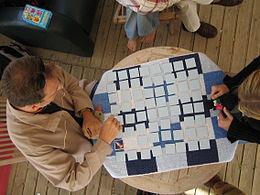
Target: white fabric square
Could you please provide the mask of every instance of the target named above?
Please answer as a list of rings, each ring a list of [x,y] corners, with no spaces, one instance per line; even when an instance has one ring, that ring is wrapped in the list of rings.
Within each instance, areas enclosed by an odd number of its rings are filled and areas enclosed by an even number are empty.
[[[201,114],[202,115],[195,115],[195,125],[198,126],[204,126],[206,123],[205,116]]]
[[[177,72],[177,78],[179,81],[183,81],[187,79],[187,76],[185,71],[180,71],[182,72]]]
[[[164,73],[171,73],[173,71],[172,66],[172,64],[170,63],[164,63],[160,65],[162,70],[163,70]]]
[[[139,77],[139,73],[138,68],[133,68],[135,69],[129,69],[129,73],[131,78]]]
[[[179,104],[179,101],[177,100],[179,100],[177,95],[171,95],[173,96],[168,96],[169,104],[170,105],[175,105]]]
[[[133,136],[135,131],[134,132],[134,127],[124,127],[124,135],[127,137],[132,137]],[[125,145],[127,145],[126,143]]]
[[[157,107],[161,107],[166,106],[166,101],[165,97],[160,97],[156,98],[156,101]]]
[[[184,139],[184,135],[183,130],[174,130],[173,133],[173,138],[175,141],[182,140]]]
[[[209,138],[208,130],[207,127],[197,127],[196,130],[196,132],[198,139],[205,139]]]
[[[175,77],[173,74],[168,74],[164,75],[164,77],[167,85],[168,84],[174,83]]]
[[[189,68],[193,68],[196,67],[196,63],[194,58],[189,58],[191,59],[187,59],[185,60],[186,64],[186,66],[189,70]]]
[[[158,110],[159,117],[161,118],[169,116],[169,115],[167,107],[159,107]]]
[[[162,141],[172,140],[171,133],[171,131],[169,130],[165,130],[167,131],[161,131],[161,135]]]
[[[122,115],[118,115],[114,117],[119,121],[122,126],[123,122],[124,124],[123,117]]]
[[[153,88],[146,88],[142,91],[144,92],[144,96],[145,98],[149,98],[154,97],[154,93]]]
[[[130,102],[132,98],[131,95],[131,91],[129,90],[121,90],[121,102]]]
[[[141,111],[143,112],[138,112],[136,113],[137,117],[137,121],[139,122],[148,120],[146,119],[146,115],[145,111]]]
[[[193,70],[189,70],[188,73],[190,79],[193,78],[199,78],[198,70],[196,69],[191,69]]]
[[[135,118],[134,114],[126,114],[125,116],[126,124],[130,124],[135,123]]]
[[[140,81],[140,79],[138,78],[134,78],[136,79],[132,79],[130,80],[131,84],[131,88],[137,88],[141,86]]]
[[[156,87],[155,90],[155,95],[156,97],[163,96],[165,95],[165,91],[163,86],[159,86],[161,87]]]
[[[184,140],[196,140],[197,138],[195,128],[188,128],[184,130]]]
[[[180,115],[181,114],[180,107],[179,105],[174,105],[176,106],[170,106],[170,111],[172,116]]]
[[[156,104],[155,106],[155,99],[153,98],[149,98],[151,99],[145,99],[145,104],[147,108],[155,108]]]
[[[157,120],[158,116],[157,114],[157,110],[155,109],[148,109],[147,112],[148,116],[148,120],[150,121],[154,121]]]
[[[123,80],[125,81],[121,81],[119,82],[120,88],[120,90],[129,90],[129,85],[128,80]]]
[[[180,99],[182,103],[190,102],[191,101],[190,97],[189,92],[180,92],[179,95],[179,99]]]
[[[193,108],[191,103],[187,103],[189,104],[185,104],[181,105],[183,106],[183,113],[186,114],[193,113]]]
[[[150,122],[149,125],[149,132],[158,132],[159,131],[158,122]]]
[[[149,65],[149,67],[151,75],[154,75],[162,73],[161,72],[161,70],[159,64],[155,63],[157,64],[153,64]]]
[[[170,129],[171,128],[170,124],[171,124],[169,119],[162,119],[161,121],[160,119],[160,123],[161,129]]]
[[[135,160],[137,160],[137,154],[136,150],[129,150],[131,151],[127,151],[127,153],[128,161]]]
[[[136,101],[134,102],[136,110],[144,110],[145,106],[145,105],[144,101]]]
[[[141,159],[151,159],[151,157],[150,150],[148,149],[143,149],[139,152],[141,152]]]
[[[123,152],[116,152],[116,161],[119,162],[125,162],[125,153]]]
[[[120,107],[117,105],[111,105],[111,113],[117,115],[120,111]]]
[[[166,155],[167,154],[175,154],[176,152],[175,144],[165,144]]]
[[[177,91],[176,86],[175,84],[170,84],[172,85],[167,85],[167,87],[168,95],[176,94]]]
[[[143,85],[144,87],[148,87],[152,86],[152,79],[149,77],[143,77],[142,82],[143,80]]]
[[[118,71],[118,74],[119,80],[123,80],[128,78],[127,71],[125,70],[120,70],[122,71]]]
[[[112,84],[108,84],[107,87],[107,92],[110,93],[117,91],[116,90],[116,86],[113,82]]]
[[[186,144],[183,142],[179,142],[175,144],[176,146],[176,152],[179,153],[185,153],[186,151]]]
[[[184,117],[184,123],[185,127],[194,127],[194,122],[195,124],[194,117],[192,116],[187,116],[189,117]]]
[[[195,113],[202,112],[204,112],[204,107],[203,102],[197,102],[199,103],[195,103],[193,104]]]
[[[200,82],[199,79],[191,79],[193,80],[189,80],[189,86],[191,90],[200,90],[201,88]]]
[[[107,75],[107,81],[109,82],[117,80],[116,79],[116,73],[112,71],[110,72],[108,72]]]
[[[133,97],[134,101],[144,100],[142,99],[144,99],[143,94],[143,90],[140,88],[136,88],[138,89],[133,89],[132,92]]]
[[[201,150],[206,149],[210,149],[210,143],[208,139],[204,139],[206,140],[201,140],[199,141],[200,147]]]
[[[148,139],[146,135],[139,135],[137,138],[137,142],[139,147],[141,148],[148,147]]]
[[[109,94],[108,95],[110,104],[113,103],[118,103],[118,100],[117,93],[111,93]]]
[[[126,112],[131,111],[132,107],[131,102],[124,102],[121,104],[121,108],[123,112]]]
[[[188,144],[188,150],[190,151],[194,151],[199,150],[198,141],[189,141]]]
[[[148,66],[141,66],[140,69],[140,75],[143,77],[150,75],[149,68]]]
[[[151,133],[151,139],[153,143],[156,143],[160,141],[159,138],[159,137],[158,133]]]
[[[185,91],[189,91],[189,87],[187,83],[187,81],[181,81],[183,82],[178,82],[178,90],[181,92]]]
[[[160,146],[154,146],[152,149],[153,156],[161,156],[162,154],[162,150]]]
[[[184,70],[183,61],[179,60],[181,61],[175,61],[173,62],[174,68],[175,71]]]
[[[192,91],[191,94],[191,95],[193,99],[193,101],[197,101],[202,100],[202,94],[200,90],[194,90],[196,91]]]
[[[160,76],[156,76],[152,77],[152,80],[155,86],[162,85],[164,84],[163,77],[159,75]]]

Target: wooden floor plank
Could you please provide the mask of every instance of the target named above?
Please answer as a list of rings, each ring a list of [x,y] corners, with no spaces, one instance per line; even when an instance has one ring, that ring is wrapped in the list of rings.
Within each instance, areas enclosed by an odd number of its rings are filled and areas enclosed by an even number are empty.
[[[112,193],[113,179],[110,175],[105,168],[103,168],[101,174],[101,178],[99,188],[99,195],[111,195]]]
[[[257,144],[246,144],[244,148],[244,152],[242,164],[241,169],[241,173],[239,183],[239,188],[247,194],[251,194],[252,187],[253,183],[253,179],[255,166],[255,162],[257,153]]]
[[[125,190],[126,186],[126,184],[120,180],[118,179],[114,179],[114,182],[112,194],[115,195],[124,195]]]
[[[104,53],[107,40],[108,34],[111,24],[113,13],[112,11],[115,5],[115,1],[111,0],[106,0],[104,6],[103,10],[104,10],[102,14],[100,23],[96,40],[95,45],[94,52],[91,58],[90,67],[96,67],[96,68],[100,67]]]
[[[98,193],[99,188],[100,184],[101,174],[101,168],[94,176],[91,181],[88,185],[85,192],[86,195],[97,195]]]
[[[38,172],[29,162],[28,165],[27,169],[28,169],[24,187],[23,194],[28,195],[35,195],[36,183],[37,185]]]
[[[46,178],[41,174],[39,172],[36,184],[35,194],[44,195],[47,193],[47,188],[48,182]]]
[[[137,191],[137,189],[132,187],[128,185],[126,185],[125,191],[124,195],[135,195]]]
[[[11,194],[14,195],[21,195],[21,194],[23,191],[25,185],[25,181],[27,172],[27,168],[28,162],[22,162],[17,165],[17,169],[14,183],[13,188]]]
[[[258,144],[257,149],[257,154],[255,164],[254,176],[252,190],[252,195],[258,195],[260,191],[260,184],[259,186],[260,180],[260,148]]]
[[[218,64],[222,70],[226,72],[230,72],[231,56],[232,58],[233,51],[233,47],[235,34],[238,11],[238,8],[236,7],[225,7],[225,11],[223,21],[222,33],[220,47],[219,57]]]
[[[49,182],[48,181],[47,187],[47,191],[46,195],[59,195],[59,191],[60,189],[55,187]]]

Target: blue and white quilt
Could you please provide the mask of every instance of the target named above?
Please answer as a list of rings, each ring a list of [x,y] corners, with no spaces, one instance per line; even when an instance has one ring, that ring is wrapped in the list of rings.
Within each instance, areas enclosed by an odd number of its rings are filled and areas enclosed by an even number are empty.
[[[104,165],[114,178],[120,178],[173,170],[208,164],[227,162],[233,159],[237,143],[231,144],[226,137],[226,131],[218,127],[217,122],[217,117],[218,111],[214,110],[210,110],[207,104],[212,85],[218,84],[222,83],[224,73],[205,55],[201,53],[194,53],[186,55],[172,57],[135,65],[129,67],[113,69],[104,73],[94,95],[93,102],[96,105],[101,105],[106,118],[112,114],[123,124],[123,130],[114,141],[112,144],[113,152],[105,161]]]

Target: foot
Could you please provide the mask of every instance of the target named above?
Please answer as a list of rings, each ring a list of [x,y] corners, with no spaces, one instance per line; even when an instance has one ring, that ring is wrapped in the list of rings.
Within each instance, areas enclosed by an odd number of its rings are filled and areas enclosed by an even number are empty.
[[[216,0],[215,2],[214,0],[212,4],[215,4],[225,6],[235,6],[240,4],[244,1],[242,0]]]
[[[155,39],[156,31],[156,30],[151,33],[143,37],[141,41],[145,43],[153,43]]]
[[[218,32],[217,28],[210,24],[203,22],[201,22],[201,24],[199,28],[196,32],[197,33],[201,36],[207,38],[212,38],[216,37],[216,36]]]
[[[127,44],[127,48],[131,51],[133,52],[136,51],[137,45],[137,39],[129,39]]]
[[[219,176],[215,175],[217,176],[215,176],[207,182],[204,184],[208,187],[212,188],[215,194],[221,195],[226,193],[227,194],[244,195],[245,195],[245,193],[236,187],[228,183],[221,180]]]

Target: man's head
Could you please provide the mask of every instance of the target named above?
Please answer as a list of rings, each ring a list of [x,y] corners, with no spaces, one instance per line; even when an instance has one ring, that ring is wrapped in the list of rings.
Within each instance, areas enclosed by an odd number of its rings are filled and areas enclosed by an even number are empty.
[[[1,88],[3,95],[7,97],[7,98],[12,105],[19,108],[27,108],[25,109],[32,112],[36,111],[50,103],[54,98],[57,92],[60,88],[60,82],[56,77],[52,75],[52,70],[48,66],[44,66],[43,61],[39,57],[31,56],[27,56],[18,59],[12,62],[8,65],[4,71],[1,82]]]
[[[255,70],[251,75],[247,77],[239,87],[238,89],[239,103],[239,110],[247,116],[255,119],[260,120],[260,70]]]

